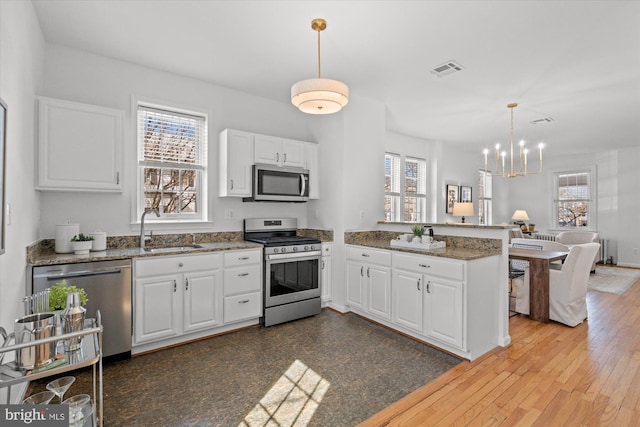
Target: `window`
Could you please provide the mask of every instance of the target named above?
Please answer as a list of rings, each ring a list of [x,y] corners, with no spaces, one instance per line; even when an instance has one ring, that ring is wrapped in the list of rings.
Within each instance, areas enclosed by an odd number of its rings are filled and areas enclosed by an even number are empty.
[[[492,225],[492,176],[489,172],[482,170],[479,171],[478,192],[479,193],[478,200],[478,219],[480,225]]]
[[[165,220],[206,220],[207,194],[206,190],[207,174],[207,119],[205,115],[173,111],[165,107],[145,105],[138,105],[138,160],[139,178],[138,217],[146,209],[158,209]]]
[[[591,181],[591,174],[589,170],[569,173],[555,173],[556,192],[555,207],[556,226],[560,228],[577,228],[593,226],[590,222],[590,214],[592,209],[590,181]]]
[[[410,157],[402,158],[399,154],[385,153],[385,221],[394,222],[426,222],[426,160]]]

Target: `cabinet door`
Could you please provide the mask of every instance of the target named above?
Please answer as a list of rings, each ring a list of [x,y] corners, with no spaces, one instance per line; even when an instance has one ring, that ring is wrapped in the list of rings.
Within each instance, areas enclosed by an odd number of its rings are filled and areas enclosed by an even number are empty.
[[[152,277],[136,280],[135,297],[135,312],[134,339],[136,344],[175,336],[180,333],[180,324],[182,323],[178,292],[182,292],[178,285],[179,281],[179,275],[170,275],[161,277]]]
[[[368,296],[367,301],[367,309],[369,312],[385,319],[390,319],[391,291],[391,269],[387,267],[382,267],[371,265],[366,267],[367,287]]]
[[[363,308],[364,300],[364,292],[363,288],[364,282],[364,274],[365,266],[361,263],[347,260],[346,264],[347,268],[347,304],[353,307]]]
[[[449,344],[462,348],[463,346],[463,325],[462,300],[463,287],[462,283],[450,281],[434,278],[429,276],[425,276],[426,283],[425,296],[425,332],[428,336]]]
[[[254,148],[254,159],[255,163],[269,164],[274,165],[281,165],[282,161],[281,147],[282,143],[281,138],[274,137],[263,135],[255,135],[254,140],[255,147]]]
[[[56,99],[40,97],[39,102],[38,149],[38,172],[36,189],[43,191],[77,191],[122,192],[123,132],[123,111],[114,109]]]
[[[306,167],[309,171],[309,199],[319,199],[319,159],[318,144],[308,143],[306,149],[306,156],[307,160],[306,163]]]
[[[284,139],[282,140],[280,162],[281,166],[298,167],[304,168],[306,165],[306,142]]]
[[[252,169],[253,147],[253,135],[249,133],[231,130],[227,129],[220,134],[219,149],[219,195],[222,197],[247,197],[251,196],[252,190]]]
[[[408,272],[400,270],[394,270],[392,284],[393,322],[419,332],[423,332],[423,277],[421,274]]]
[[[331,300],[331,257],[321,257],[321,295],[322,302],[326,302]]]
[[[222,284],[220,280],[220,273],[217,271],[205,271],[207,272],[191,273],[185,274],[183,283],[184,291],[183,330],[187,332],[214,327],[220,325],[223,319],[222,312],[223,299],[222,292]]]

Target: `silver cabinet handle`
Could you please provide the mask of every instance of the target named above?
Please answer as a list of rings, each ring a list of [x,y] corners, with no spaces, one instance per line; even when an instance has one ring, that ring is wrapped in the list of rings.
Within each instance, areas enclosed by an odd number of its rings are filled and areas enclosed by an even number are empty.
[[[174,294],[177,290],[177,285],[176,280],[173,281],[174,289]]]
[[[230,181],[230,188],[232,191],[234,187],[234,183],[232,178]]]
[[[120,181],[120,174],[119,170],[116,174],[116,184],[119,185]]]
[[[361,276],[364,276],[363,270],[364,268],[364,266],[361,266]]]
[[[304,196],[306,191],[306,181],[304,175],[305,174],[300,174],[301,186],[300,185],[301,189],[300,196]]]
[[[286,163],[287,159],[286,161],[286,153],[284,153],[283,156],[283,163]]]
[[[370,274],[370,268],[368,268],[367,271],[367,277],[370,278],[371,277]]]
[[[188,291],[189,287],[189,281],[187,277],[185,280],[185,290]]]
[[[423,264],[419,264],[420,267],[426,268],[430,268],[430,265]]]
[[[181,261],[178,265],[179,267],[183,267],[183,263]]]
[[[276,162],[280,163],[279,162],[279,153],[276,153]]]
[[[362,253],[361,255],[364,257],[370,257],[370,254]]]
[[[238,260],[247,260],[251,258],[247,256],[242,256],[244,257],[239,257]]]
[[[238,276],[241,277],[247,276],[250,274],[246,272],[244,273],[239,273]]]
[[[422,290],[420,288],[420,283],[421,279],[418,279],[417,284],[417,289],[418,291]]]
[[[324,270],[325,268],[325,262],[323,259],[321,262],[321,269]]]
[[[430,293],[430,281],[427,282],[427,287],[426,289],[427,293]]]
[[[244,304],[250,302],[250,300],[246,299],[248,300],[241,300],[237,302],[240,304]]]

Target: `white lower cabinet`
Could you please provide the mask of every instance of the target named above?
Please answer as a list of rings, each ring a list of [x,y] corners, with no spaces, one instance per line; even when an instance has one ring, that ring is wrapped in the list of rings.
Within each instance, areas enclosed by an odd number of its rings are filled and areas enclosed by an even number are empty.
[[[422,276],[421,274],[398,270],[394,270],[392,280],[392,303],[393,322],[411,329],[417,332],[422,333],[424,329],[423,313],[424,309],[422,294]]]
[[[376,250],[368,248],[352,246],[347,246],[347,303],[350,307],[358,309],[382,319],[391,319],[391,251]]]
[[[426,283],[424,285],[425,329],[424,331],[427,336],[452,345],[465,350],[463,339],[463,283],[450,281],[429,276],[425,276]]]
[[[177,256],[162,256],[134,259],[134,320],[133,345],[142,351],[182,342],[191,339],[212,334],[224,327],[224,331],[234,329],[234,323],[255,321],[262,316],[262,249],[253,249]]]
[[[184,255],[182,256],[158,257],[134,260],[135,287],[134,296],[134,344],[138,344],[177,336],[198,330],[211,328],[222,324],[222,284],[220,268],[220,254]]]

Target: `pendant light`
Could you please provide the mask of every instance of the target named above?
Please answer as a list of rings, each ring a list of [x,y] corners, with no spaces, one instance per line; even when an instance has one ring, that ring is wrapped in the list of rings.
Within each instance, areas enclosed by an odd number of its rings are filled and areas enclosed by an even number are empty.
[[[538,144],[539,152],[539,169],[534,172],[527,170],[528,162],[528,150],[524,146],[524,141],[520,141],[519,146],[519,170],[514,170],[514,165],[513,118],[513,110],[519,105],[516,103],[511,103],[507,105],[511,112],[510,142],[509,171],[507,171],[505,166],[507,151],[500,152],[500,145],[496,143],[495,150],[495,171],[492,172],[488,170],[488,157],[489,149],[483,150],[484,158],[484,171],[489,173],[495,176],[512,178],[513,177],[530,175],[531,174],[538,174],[542,172],[543,154],[542,156],[543,143]],[[500,170],[500,162],[502,167]]]
[[[349,91],[347,85],[339,81],[325,78],[321,78],[320,43],[320,32],[326,29],[326,20],[319,18],[315,18],[311,24],[311,28],[317,32],[318,42],[318,78],[309,79],[300,81],[294,84],[291,89],[291,102],[303,112],[310,114],[330,114],[340,111],[348,102]]]

